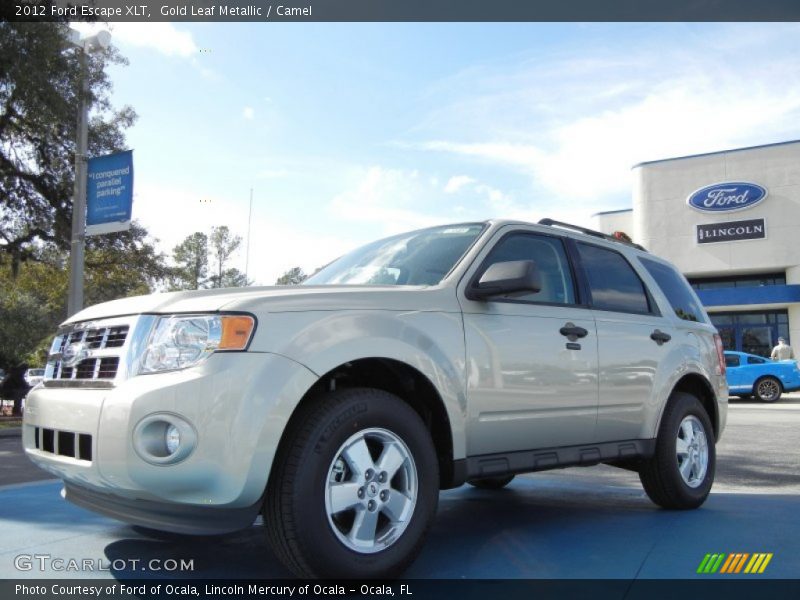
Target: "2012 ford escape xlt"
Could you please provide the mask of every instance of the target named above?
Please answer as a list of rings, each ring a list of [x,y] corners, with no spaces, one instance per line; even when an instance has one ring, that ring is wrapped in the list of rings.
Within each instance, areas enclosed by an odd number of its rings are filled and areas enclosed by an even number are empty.
[[[520,473],[602,462],[638,471],[648,497],[664,508],[687,509],[703,504],[714,480],[715,443],[725,426],[728,396],[721,342],[693,291],[673,266],[634,245],[589,230],[546,219],[536,224],[501,221],[435,227],[380,240],[339,258],[299,286],[196,291],[127,298],[87,308],[64,322],[53,343],[43,383],[28,398],[22,439],[28,456],[38,465],[62,478],[67,501],[148,528],[195,534],[221,533],[249,527],[261,512],[273,552],[297,575],[325,577],[387,577],[399,574],[417,554],[436,511],[439,490],[470,483],[481,488],[500,488]]]

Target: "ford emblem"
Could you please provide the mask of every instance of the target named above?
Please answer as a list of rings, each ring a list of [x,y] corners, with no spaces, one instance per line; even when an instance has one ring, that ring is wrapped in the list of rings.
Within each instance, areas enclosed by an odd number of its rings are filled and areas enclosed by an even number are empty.
[[[88,356],[88,352],[83,343],[78,342],[67,345],[62,352],[62,363],[64,366],[71,367],[83,360]]]
[[[694,209],[705,212],[728,212],[746,209],[756,205],[764,200],[767,196],[767,190],[759,185],[747,182],[725,182],[704,187],[689,195],[686,202]]]

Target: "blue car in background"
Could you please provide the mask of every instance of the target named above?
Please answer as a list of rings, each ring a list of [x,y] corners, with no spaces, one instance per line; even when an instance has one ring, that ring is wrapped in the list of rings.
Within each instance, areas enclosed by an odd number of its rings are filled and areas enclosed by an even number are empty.
[[[761,402],[776,402],[784,392],[800,390],[800,369],[796,360],[773,361],[759,356],[741,352],[725,351],[725,356],[727,380],[730,395],[746,398],[753,396]]]

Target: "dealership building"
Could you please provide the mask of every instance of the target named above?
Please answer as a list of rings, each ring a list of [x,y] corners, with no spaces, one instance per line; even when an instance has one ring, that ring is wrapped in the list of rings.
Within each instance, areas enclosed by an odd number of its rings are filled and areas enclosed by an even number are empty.
[[[672,261],[688,278],[720,333],[726,348],[768,356],[778,337],[784,337],[798,352],[800,348],[800,141],[788,142],[642,163],[634,167],[633,209],[594,214],[594,227],[606,233],[624,231],[651,252]]]

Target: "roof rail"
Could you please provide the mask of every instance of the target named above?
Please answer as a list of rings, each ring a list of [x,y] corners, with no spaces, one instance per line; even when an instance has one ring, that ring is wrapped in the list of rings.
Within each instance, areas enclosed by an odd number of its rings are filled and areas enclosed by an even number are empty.
[[[610,241],[621,243],[631,246],[643,251],[648,252],[644,247],[631,241],[625,233],[621,232],[615,232],[616,235],[609,235],[598,231],[548,218],[544,218],[538,221],[539,225],[554,226],[574,230],[584,234]]]

